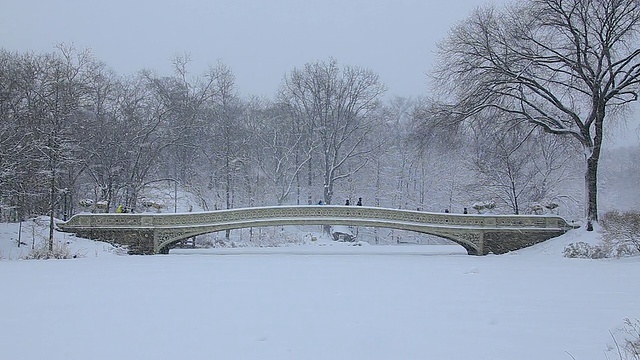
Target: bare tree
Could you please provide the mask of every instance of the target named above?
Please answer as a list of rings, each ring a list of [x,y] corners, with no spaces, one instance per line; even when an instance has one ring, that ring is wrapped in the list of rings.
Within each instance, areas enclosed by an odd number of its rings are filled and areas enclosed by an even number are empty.
[[[411,208],[420,206],[420,199],[415,198],[412,192],[414,181],[418,180],[414,176],[417,157],[415,147],[408,143],[412,113],[416,104],[415,100],[399,97],[395,97],[385,103],[382,108],[381,115],[383,123],[382,132],[390,136],[378,137],[373,141],[379,141],[380,145],[384,145],[384,151],[376,156],[384,164],[384,168],[378,170],[385,173],[384,177],[389,180],[387,184],[379,184],[383,186],[393,186],[384,190],[379,188],[376,198],[394,208]]]
[[[339,68],[336,60],[332,59],[328,62],[307,63],[303,69],[295,69],[285,77],[280,94],[280,100],[291,109],[293,115],[302,121],[313,143],[317,142],[319,152],[318,156],[323,180],[323,199],[326,204],[331,204],[336,181],[349,177],[367,164],[367,157],[374,149],[373,143],[369,141],[376,127],[377,120],[373,113],[385,88],[379,81],[377,75],[369,70],[356,67]]]
[[[610,122],[609,116],[615,108],[636,100],[640,75],[640,52],[635,43],[640,23],[640,5],[637,0],[527,0],[501,11],[491,7],[478,9],[464,22],[452,30],[448,38],[440,44],[439,65],[435,73],[438,85],[454,102],[445,107],[454,120],[473,119],[475,115],[490,108],[498,109],[506,113],[516,122],[524,121],[544,129],[547,133],[572,137],[582,145],[586,162],[585,181],[586,219],[597,221],[597,176],[604,126]]]
[[[494,200],[505,205],[516,215],[530,209],[533,204],[565,201],[572,196],[559,193],[562,183],[572,178],[569,163],[573,159],[571,155],[575,153],[566,138],[545,136],[538,128],[533,128],[522,123],[515,126],[511,122],[502,122],[503,127],[497,127],[493,123],[489,127],[478,124],[473,128],[474,133],[469,142],[473,153],[470,159],[471,168],[475,170],[475,181],[472,182],[473,188]],[[503,126],[509,126],[508,130]]]
[[[29,116],[24,95],[22,89],[31,87],[24,85],[34,78],[25,76],[21,70],[24,57],[17,54],[12,54],[0,49],[0,117],[3,121],[0,121],[0,220],[10,219],[13,210],[19,213],[17,217],[22,218],[23,213],[32,209],[27,210],[25,206],[25,200],[20,187],[25,186],[29,188],[30,183],[26,181],[23,170],[29,167],[25,164],[30,156],[29,145],[33,139],[24,123]]]
[[[240,182],[242,171],[246,165],[246,142],[248,141],[242,121],[242,103],[238,97],[234,75],[231,68],[219,62],[211,71],[216,73],[215,81],[212,85],[214,95],[211,99],[208,106],[209,126],[210,135],[207,154],[212,162],[213,175],[215,182],[221,184],[223,207],[229,209],[233,208],[237,186]]]
[[[165,162],[166,150],[176,142],[175,132],[169,129],[170,123],[166,122],[169,110],[161,100],[148,73],[143,72],[136,77],[103,84],[102,95],[108,98],[108,103],[101,106],[96,116],[90,117],[88,137],[83,143],[86,155],[86,174],[90,176],[97,188],[96,198],[107,202],[107,212],[111,207],[114,201],[118,200],[131,209],[135,209],[139,192],[145,187],[148,182],[156,180],[155,175],[161,164]]]
[[[37,58],[33,65],[37,75],[33,88],[24,88],[24,92],[33,92],[36,127],[39,138],[35,145],[47,164],[42,169],[47,176],[49,199],[49,252],[53,251],[54,217],[61,195],[65,194],[61,185],[61,175],[68,165],[75,162],[74,149],[75,145],[72,136],[72,130],[82,118],[81,111],[87,100],[87,92],[86,88],[88,76],[95,63],[95,59],[88,50],[78,51],[72,47],[59,45],[56,52]]]
[[[159,100],[167,110],[165,125],[173,140],[168,153],[169,157],[165,163],[164,171],[168,177],[187,186],[192,183],[192,178],[195,174],[200,161],[201,147],[207,141],[205,117],[205,104],[214,97],[214,85],[219,75],[213,68],[199,76],[190,76],[188,67],[191,60],[189,54],[175,55],[172,61],[174,73],[172,77],[161,77],[154,73],[147,73],[149,84]]]
[[[260,173],[273,187],[273,191],[278,205],[284,204],[296,187],[296,181],[306,165],[310,161],[315,145],[305,147],[307,133],[299,127],[296,120],[286,108],[277,104],[259,104],[255,99],[249,105],[250,120],[248,125],[253,135],[254,157]]]

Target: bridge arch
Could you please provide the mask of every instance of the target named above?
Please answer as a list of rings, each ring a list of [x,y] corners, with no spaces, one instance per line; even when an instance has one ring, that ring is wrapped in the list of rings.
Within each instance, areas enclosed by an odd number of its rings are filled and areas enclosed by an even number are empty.
[[[178,243],[191,237],[229,230],[233,230],[249,228],[277,226],[314,225],[334,225],[355,226],[384,228],[391,229],[409,231],[440,237],[454,242],[465,248],[470,255],[478,255],[482,251],[478,247],[479,236],[470,231],[466,234],[458,233],[454,235],[445,233],[426,227],[417,227],[413,228],[405,224],[401,224],[393,222],[370,221],[365,219],[331,220],[324,220],[318,219],[316,220],[274,219],[259,222],[258,223],[251,221],[236,222],[232,224],[227,224],[186,231],[163,231],[157,246],[157,253],[166,253]]]

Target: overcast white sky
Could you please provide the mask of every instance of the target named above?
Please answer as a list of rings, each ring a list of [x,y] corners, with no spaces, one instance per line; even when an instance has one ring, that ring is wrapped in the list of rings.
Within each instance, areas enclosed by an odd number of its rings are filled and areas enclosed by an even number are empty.
[[[439,1],[417,0],[152,0],[0,0],[0,46],[11,51],[51,52],[58,43],[74,44],[78,48],[89,48],[119,74],[129,74],[144,68],[155,70],[162,74],[170,74],[171,60],[176,54],[190,53],[192,61],[191,71],[194,75],[203,73],[208,66],[220,60],[233,69],[239,93],[243,95],[263,95],[272,99],[285,73],[306,63],[335,57],[341,65],[356,65],[374,70],[389,89],[387,96],[418,96],[429,94],[426,74],[433,64],[437,43],[445,37],[450,28],[468,16],[473,8],[488,3],[503,5],[510,0],[451,0]],[[619,143],[638,144],[638,112],[634,111],[630,128],[615,135]]]
[[[417,96],[428,92],[425,74],[432,64],[437,42],[444,38],[450,27],[465,18],[475,6],[489,2],[503,3],[508,0],[456,0],[438,1],[416,0],[169,0],[1,0],[0,5],[0,46],[13,51],[50,52],[56,43],[72,43],[79,48],[89,48],[120,75],[146,68],[169,74],[170,60],[177,53],[191,53],[193,73],[199,74],[219,59],[234,70],[240,94],[273,96],[285,73],[308,62],[334,57],[343,65],[356,65],[374,70],[389,88],[388,95]]]

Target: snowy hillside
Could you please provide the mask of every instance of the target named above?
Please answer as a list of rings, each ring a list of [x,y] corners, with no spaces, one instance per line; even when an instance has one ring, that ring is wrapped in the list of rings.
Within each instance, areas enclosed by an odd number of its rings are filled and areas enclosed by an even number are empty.
[[[49,219],[46,217],[39,217],[20,223],[0,223],[0,260],[14,260],[27,258],[35,252],[48,246],[49,226]],[[107,243],[85,239],[78,238],[71,234],[55,231],[54,236],[55,241],[54,246],[58,248],[63,248],[69,253],[70,257],[108,257],[117,254],[127,253],[117,249]]]

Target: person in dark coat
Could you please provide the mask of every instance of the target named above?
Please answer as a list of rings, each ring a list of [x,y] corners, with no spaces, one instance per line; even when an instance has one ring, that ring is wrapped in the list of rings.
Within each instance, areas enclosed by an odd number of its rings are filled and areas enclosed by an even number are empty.
[[[362,198],[360,197],[359,196],[358,201],[356,205],[358,206],[362,206]]]
[[[349,206],[350,204],[350,203],[349,199],[346,199],[345,206]]]

